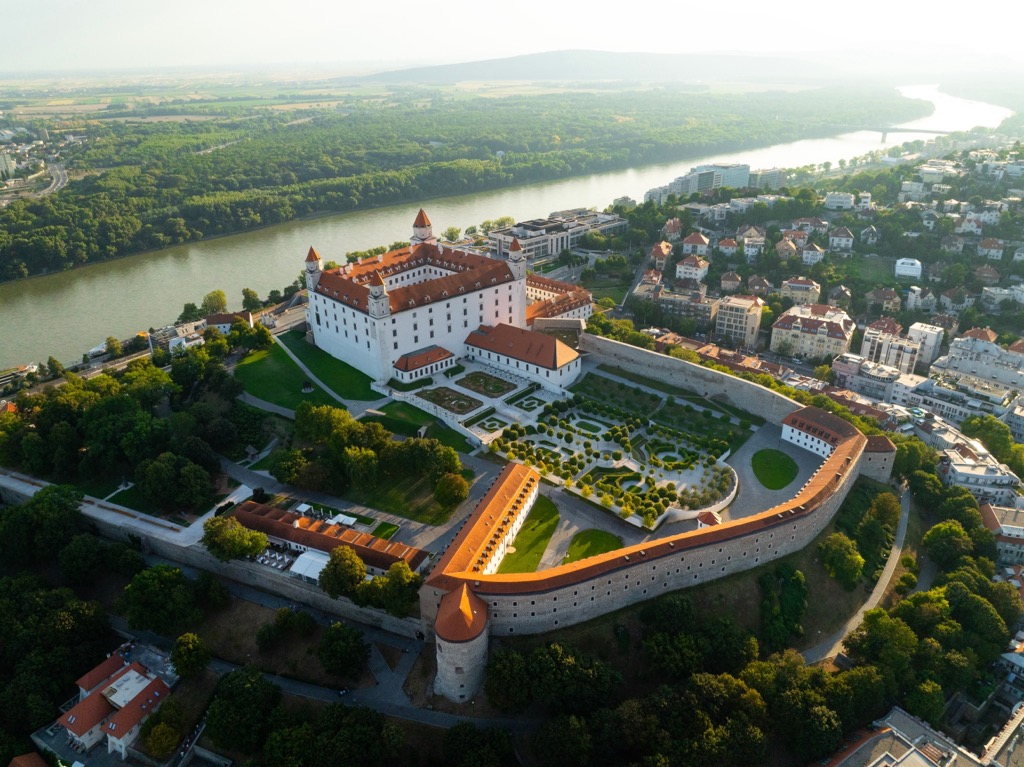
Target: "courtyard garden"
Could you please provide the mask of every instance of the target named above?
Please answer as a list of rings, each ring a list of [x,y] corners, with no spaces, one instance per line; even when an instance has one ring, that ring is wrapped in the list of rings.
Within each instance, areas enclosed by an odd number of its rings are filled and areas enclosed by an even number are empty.
[[[495,398],[500,397],[516,389],[516,385],[495,376],[483,372],[475,371],[456,381],[458,386],[488,397]]]
[[[570,542],[567,554],[564,558],[562,564],[568,564],[622,548],[623,544],[621,538],[605,531],[596,529],[588,529],[576,533]]]
[[[482,401],[448,387],[443,386],[418,392],[417,396],[457,415],[464,415],[482,406]]]
[[[693,518],[698,510],[707,508],[729,497],[736,485],[736,473],[723,462],[727,453],[749,436],[749,430],[715,418],[686,416],[686,405],[670,404],[656,397],[657,403],[648,401],[648,397],[621,396],[624,407],[593,399],[577,391],[573,398],[545,404],[535,424],[511,424],[489,445],[492,452],[535,467],[549,479],[632,522],[653,529],[671,509],[675,519]],[[646,414],[641,416],[634,407],[639,405]]]
[[[523,525],[512,543],[512,547],[503,559],[498,569],[498,574],[535,572],[539,566],[544,553],[558,525],[559,517],[558,509],[552,501],[544,496],[538,496]]]

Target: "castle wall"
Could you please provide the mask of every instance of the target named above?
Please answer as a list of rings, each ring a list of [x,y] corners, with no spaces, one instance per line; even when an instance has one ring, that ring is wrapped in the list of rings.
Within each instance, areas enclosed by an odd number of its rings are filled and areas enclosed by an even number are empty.
[[[686,361],[583,332],[580,336],[579,351],[589,353],[590,359],[619,367],[643,371],[643,375],[655,380],[690,389],[699,394],[718,399],[752,413],[758,414],[773,422],[780,422],[784,417],[802,406],[786,397],[757,384]]]

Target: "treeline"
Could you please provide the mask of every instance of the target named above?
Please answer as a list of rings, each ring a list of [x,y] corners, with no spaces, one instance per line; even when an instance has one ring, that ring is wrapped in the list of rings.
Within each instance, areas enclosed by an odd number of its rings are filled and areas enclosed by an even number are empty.
[[[255,112],[248,118],[176,123],[121,123],[87,127],[93,136],[84,152],[68,161],[77,170],[99,170],[40,200],[19,200],[0,212],[0,279],[14,279],[210,236],[275,223],[321,211],[345,211],[428,197],[464,193],[819,136],[829,135],[866,122],[890,123],[917,116],[923,106],[892,93],[843,89],[794,94],[697,95],[670,91],[453,100],[435,99],[426,106],[410,97],[379,104],[369,100],[346,105],[345,111],[324,112],[309,122],[289,125],[291,113],[276,115]]]

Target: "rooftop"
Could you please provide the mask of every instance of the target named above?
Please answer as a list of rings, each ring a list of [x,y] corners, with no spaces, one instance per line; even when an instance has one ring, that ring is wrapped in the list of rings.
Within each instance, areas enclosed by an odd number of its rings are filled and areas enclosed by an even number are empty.
[[[551,370],[557,370],[579,358],[579,353],[554,337],[538,332],[519,328],[506,324],[494,326],[482,325],[467,337],[466,344],[487,351],[507,356],[517,360]]]

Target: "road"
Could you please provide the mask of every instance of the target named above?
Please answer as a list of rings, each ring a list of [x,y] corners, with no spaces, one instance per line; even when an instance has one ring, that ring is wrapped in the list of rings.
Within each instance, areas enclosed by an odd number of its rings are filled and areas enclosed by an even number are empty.
[[[881,576],[878,580],[870,596],[859,609],[841,628],[814,647],[805,650],[802,654],[809,665],[837,655],[842,652],[844,639],[860,625],[866,612],[878,606],[887,588],[899,562],[901,555],[909,520],[911,493],[904,487],[901,496],[901,514],[892,548]]]

